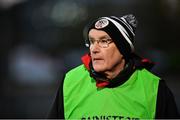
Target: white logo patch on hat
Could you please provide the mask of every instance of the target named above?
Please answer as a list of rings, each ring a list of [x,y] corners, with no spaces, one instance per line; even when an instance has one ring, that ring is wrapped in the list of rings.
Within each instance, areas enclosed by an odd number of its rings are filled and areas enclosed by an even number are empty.
[[[102,19],[98,20],[95,24],[95,28],[98,29],[105,28],[107,25],[108,27],[109,21],[106,19]]]

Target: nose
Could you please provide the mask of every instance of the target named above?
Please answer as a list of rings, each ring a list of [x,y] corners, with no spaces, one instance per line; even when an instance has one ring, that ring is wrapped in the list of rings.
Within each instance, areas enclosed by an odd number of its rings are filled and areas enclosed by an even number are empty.
[[[100,48],[97,42],[94,42],[94,43],[90,45],[90,49],[91,53],[96,53],[100,52]]]

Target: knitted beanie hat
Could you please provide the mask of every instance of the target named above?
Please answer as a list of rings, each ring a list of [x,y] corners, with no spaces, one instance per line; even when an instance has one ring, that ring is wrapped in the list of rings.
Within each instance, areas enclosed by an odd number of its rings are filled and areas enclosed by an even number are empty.
[[[112,39],[121,53],[124,57],[127,62],[130,58],[132,53],[134,53],[134,42],[135,32],[137,25],[137,21],[134,15],[130,14],[129,15],[125,15],[121,17],[112,16],[106,17],[101,17],[95,20],[91,23],[86,26],[83,32],[85,40],[86,46],[89,47],[89,40],[88,35],[90,30],[93,29],[101,30],[106,32]]]

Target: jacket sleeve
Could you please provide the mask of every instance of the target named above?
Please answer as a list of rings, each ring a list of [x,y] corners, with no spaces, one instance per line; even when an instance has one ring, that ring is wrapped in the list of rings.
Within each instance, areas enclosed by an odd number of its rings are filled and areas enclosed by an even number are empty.
[[[47,117],[49,119],[64,119],[64,109],[63,94],[63,88],[64,76],[62,80],[63,81],[61,81],[55,94],[56,94],[54,99],[52,103],[52,105]]]
[[[166,118],[170,119],[171,117],[171,119],[174,118],[180,118],[176,104],[173,94],[166,84],[164,80],[160,80],[158,90],[157,100],[156,109],[156,114],[155,118],[159,119]]]

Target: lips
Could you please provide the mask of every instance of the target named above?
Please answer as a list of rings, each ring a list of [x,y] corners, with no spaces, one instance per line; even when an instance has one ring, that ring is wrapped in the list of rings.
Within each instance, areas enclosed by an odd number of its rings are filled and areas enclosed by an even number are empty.
[[[93,58],[93,61],[100,60],[104,60],[101,58]]]
[[[92,60],[103,60],[100,58],[95,58]]]
[[[99,62],[103,60],[102,58],[93,58],[93,62]]]

